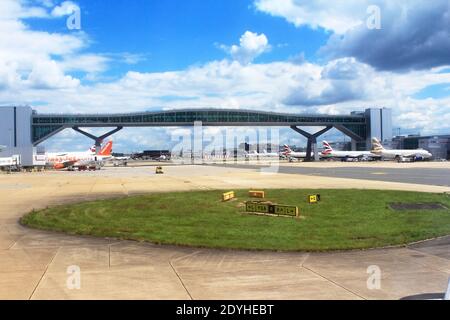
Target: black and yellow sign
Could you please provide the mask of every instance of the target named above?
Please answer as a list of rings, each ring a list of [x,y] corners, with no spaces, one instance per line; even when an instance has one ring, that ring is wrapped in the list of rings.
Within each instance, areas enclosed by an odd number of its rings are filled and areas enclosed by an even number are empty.
[[[266,203],[257,202],[253,202],[249,201],[250,202],[246,202],[246,211],[251,212],[267,214],[281,215],[286,216],[290,216],[299,217],[299,212],[298,207],[294,206],[281,205]]]
[[[253,202],[249,202],[251,201],[247,202],[246,203],[246,211],[249,212],[268,213],[270,213],[269,208],[270,206],[274,206],[272,205],[267,203]]]
[[[164,172],[163,173],[163,168],[161,166],[157,166],[159,167],[156,167],[156,169],[155,173],[158,174],[163,174]]]
[[[249,193],[249,197],[260,198],[265,198],[265,192],[263,191],[258,191],[250,190]]]
[[[235,198],[235,194],[234,191],[230,191],[230,192],[223,193],[222,197],[222,201],[228,201],[234,198]]]
[[[294,206],[276,205],[274,206],[275,214],[280,215],[292,216],[297,217],[299,216],[299,212],[298,207]]]
[[[309,195],[308,198],[308,202],[311,203],[316,203],[320,201],[320,194],[316,194],[318,195]]]

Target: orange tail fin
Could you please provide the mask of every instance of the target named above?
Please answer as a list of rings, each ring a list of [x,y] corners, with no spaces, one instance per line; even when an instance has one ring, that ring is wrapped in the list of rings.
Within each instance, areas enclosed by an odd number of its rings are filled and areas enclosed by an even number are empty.
[[[100,153],[100,155],[105,156],[110,156],[112,152],[113,141],[109,141],[102,149]]]

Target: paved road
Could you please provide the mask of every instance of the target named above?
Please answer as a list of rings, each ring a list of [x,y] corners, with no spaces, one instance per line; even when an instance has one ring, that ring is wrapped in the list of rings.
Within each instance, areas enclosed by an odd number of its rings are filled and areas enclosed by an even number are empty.
[[[319,187],[334,186],[356,187],[360,182],[356,180],[337,181],[331,178],[304,177],[301,182],[296,175],[262,175],[253,171],[200,166],[185,168],[168,168],[165,175],[157,176],[148,169],[111,169],[91,174],[63,172],[51,174],[20,174],[0,177],[3,190],[0,194],[0,299],[399,299],[410,296],[443,295],[450,273],[450,237],[409,247],[346,252],[322,253],[292,252],[294,253],[217,250],[163,246],[135,242],[75,236],[29,229],[18,225],[18,219],[33,208],[112,196],[135,194],[150,192],[260,187],[272,184],[276,187],[299,187],[305,183]],[[80,268],[80,289],[67,286],[69,277],[73,281],[73,265]],[[380,273],[380,288],[371,288],[367,285],[370,274],[378,269]],[[403,188],[409,186],[389,183],[376,183],[376,187]],[[368,187],[374,183],[367,180]]]
[[[318,168],[293,166],[279,166],[278,173],[297,174],[316,176],[355,179],[394,182],[417,184],[440,186],[446,187],[450,186],[450,169],[440,168],[392,168],[358,167],[322,168]],[[250,169],[259,169],[265,167],[261,165],[232,164],[228,165],[217,164],[221,166]]]

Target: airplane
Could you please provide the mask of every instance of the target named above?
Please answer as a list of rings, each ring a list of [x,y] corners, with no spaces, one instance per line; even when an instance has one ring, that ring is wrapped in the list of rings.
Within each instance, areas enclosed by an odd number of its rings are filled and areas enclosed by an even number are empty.
[[[291,161],[294,159],[302,159],[306,158],[307,153],[305,152],[298,152],[292,151],[292,150],[289,146],[285,144],[284,146],[284,150],[282,154],[284,156],[290,161]],[[312,151],[311,156],[312,157],[314,157],[314,153]]]
[[[127,161],[131,159],[131,157],[129,156],[125,156],[115,157],[115,156],[111,158],[114,160],[123,161]]]
[[[413,161],[418,160],[428,159],[432,157],[432,154],[428,151],[424,149],[406,149],[388,150],[383,147],[380,141],[376,138],[372,138],[372,142],[373,146],[371,152],[380,156],[387,159],[394,159],[401,163],[405,159],[409,159]]]
[[[164,155],[161,155],[161,156],[153,160],[160,161],[164,161],[168,160],[168,156]]]
[[[106,160],[111,159],[111,155],[113,142],[109,141],[101,150],[99,154],[96,154],[95,147],[91,147],[88,151],[82,152],[73,152],[51,153],[46,153],[47,160],[47,164],[53,166],[54,169],[71,169],[75,167],[81,168],[85,167],[96,166]]]
[[[131,158],[130,156],[112,156],[111,159],[113,162],[113,164],[115,167],[123,165],[123,166],[127,166],[129,160],[130,162]]]
[[[280,154],[275,152],[268,153],[267,150],[264,150],[263,153],[259,153],[255,150],[250,153],[249,152],[245,152],[245,156],[246,158],[263,157],[275,157],[279,158],[280,156]]]
[[[364,158],[372,158],[372,159],[376,158],[380,158],[380,155],[375,154],[370,151],[335,151],[327,141],[323,141],[323,146],[324,150],[320,154],[322,158],[337,158],[343,160],[350,159],[354,159],[361,160]]]

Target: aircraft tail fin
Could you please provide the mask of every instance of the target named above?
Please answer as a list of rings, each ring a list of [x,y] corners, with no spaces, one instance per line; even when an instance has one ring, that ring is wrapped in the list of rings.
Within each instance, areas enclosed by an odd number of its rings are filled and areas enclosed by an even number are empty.
[[[327,141],[323,141],[323,149],[322,153],[323,155],[327,155],[333,152],[333,148],[331,146]]]
[[[113,141],[112,143],[112,141],[108,141],[108,142],[101,150],[100,155],[103,156],[110,156],[112,152]]]
[[[291,148],[286,144],[284,144],[284,150],[283,154],[286,155],[290,155],[292,152]]]
[[[373,139],[372,137],[372,151],[380,151],[384,150],[384,148],[381,143],[378,139],[374,137]]]

